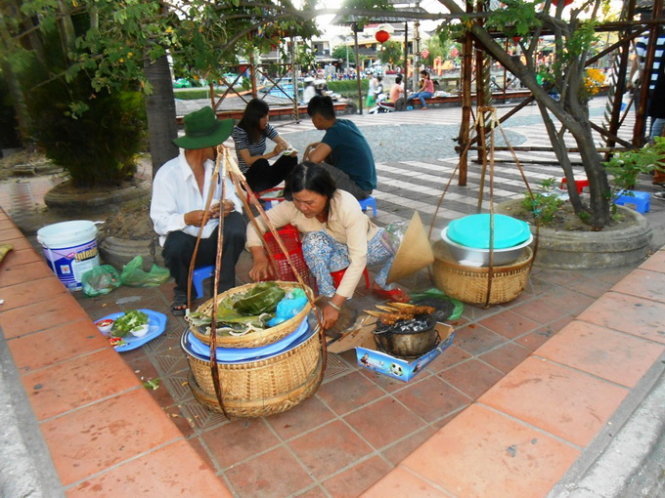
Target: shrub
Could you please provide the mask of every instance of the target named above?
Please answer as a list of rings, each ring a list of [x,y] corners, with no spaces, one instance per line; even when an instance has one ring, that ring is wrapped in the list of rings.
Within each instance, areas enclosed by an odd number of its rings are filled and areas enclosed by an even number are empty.
[[[544,180],[540,183],[540,191],[532,193],[526,192],[521,204],[524,209],[531,213],[535,221],[542,225],[547,225],[553,222],[556,214],[559,209],[564,203],[554,190],[556,179],[552,178]]]
[[[132,177],[136,170],[135,157],[142,147],[146,129],[143,97],[140,92],[129,89],[111,92],[93,88],[89,77],[83,71],[73,78],[53,77],[64,64],[59,42],[47,36],[46,52],[41,60],[31,53],[22,76],[24,87],[28,89],[26,100],[32,121],[32,134],[45,153],[54,163],[63,167],[69,172],[73,184],[78,187],[87,187],[101,185],[115,185]]]

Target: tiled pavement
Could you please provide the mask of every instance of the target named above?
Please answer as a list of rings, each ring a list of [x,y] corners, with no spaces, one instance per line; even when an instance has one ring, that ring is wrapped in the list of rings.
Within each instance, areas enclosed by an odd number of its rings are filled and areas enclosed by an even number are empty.
[[[662,275],[662,251],[635,274],[630,268],[572,272],[534,269],[526,290],[514,302],[488,309],[467,305],[463,317],[456,324],[456,343],[408,385],[357,368],[353,354],[330,355],[324,384],[312,398],[285,414],[260,419],[227,421],[220,415],[209,412],[195,402],[187,386],[187,363],[178,345],[185,321],[170,318],[167,333],[141,349],[120,356],[140,379],[161,378],[161,388],[147,392],[171,418],[183,436],[235,496],[357,496],[375,484],[369,495],[386,494],[448,496],[543,496],[600,430],[625,396],[663,351],[664,339],[653,330],[663,326]],[[0,285],[30,297],[11,310],[4,308],[0,321],[26,387],[48,381],[39,377],[44,363],[57,365],[68,355],[82,351],[66,339],[73,324],[84,326],[85,315],[62,317],[60,302],[68,295],[44,280],[36,296],[33,285],[23,285],[4,272]],[[441,177],[455,165],[450,159],[379,164],[379,224],[407,218],[415,207],[427,216],[440,192]],[[156,289],[120,288],[104,298],[77,299],[91,318],[140,306],[167,311],[171,292],[168,284]],[[104,351],[81,355],[79,373],[63,376],[60,390],[79,390],[92,363],[104,375],[104,357],[115,353]],[[473,211],[476,173],[470,174],[470,187],[458,188],[440,221]],[[101,480],[115,472],[98,468],[75,468],[61,478],[73,495],[86,490],[89,476]],[[35,410],[44,431],[61,419],[53,413],[81,411],[75,407],[59,406],[57,398]],[[516,195],[522,190],[512,170],[498,173],[501,199]],[[30,278],[46,279],[42,265],[31,265],[36,256],[26,247],[20,261],[8,261],[36,274]],[[524,488],[504,473],[506,469],[533,473],[540,487]],[[123,372],[107,384],[96,384],[93,389],[117,393],[133,381]],[[49,329],[42,337],[52,345],[42,358],[34,353],[31,331]],[[413,290],[431,286],[424,271],[404,283]],[[532,167],[534,178],[557,175],[555,168]],[[431,120],[452,121],[448,110],[428,112]],[[58,469],[68,447],[62,438],[62,450],[51,450]],[[617,311],[640,309],[641,321]],[[498,447],[514,459],[508,462],[492,453]],[[545,413],[538,407],[553,402],[557,409]],[[657,205],[649,220],[662,216],[663,209]],[[66,437],[75,437],[77,432],[60,427]],[[245,275],[248,262],[244,258],[238,275]],[[544,443],[532,449],[527,442],[536,439]],[[0,197],[0,203],[8,212],[12,205]],[[649,291],[649,279],[641,277],[654,277],[655,286]],[[532,460],[550,455],[535,467]],[[371,303],[371,297],[360,297],[360,303]],[[91,404],[91,410],[98,411],[103,406]],[[572,418],[582,406],[581,417]],[[473,472],[483,461],[481,473]],[[480,453],[468,450],[476,444]]]

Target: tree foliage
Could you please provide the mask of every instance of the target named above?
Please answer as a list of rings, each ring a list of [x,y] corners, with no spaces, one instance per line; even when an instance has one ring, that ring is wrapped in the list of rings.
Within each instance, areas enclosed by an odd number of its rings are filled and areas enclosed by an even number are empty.
[[[596,229],[602,229],[610,220],[610,188],[607,174],[592,135],[588,109],[589,96],[586,65],[596,38],[595,23],[607,9],[607,0],[585,0],[566,6],[562,0],[555,6],[551,0],[503,0],[499,8],[493,9],[484,22],[465,16],[465,11],[453,0],[438,0],[453,13],[459,14],[461,21],[455,27],[471,34],[493,58],[497,60],[519,79],[523,85],[530,90],[539,108],[555,154],[568,181],[568,191],[573,208],[579,217]],[[574,170],[567,151],[566,136],[572,137],[580,152],[585,172],[590,184],[590,202],[584,201],[574,188]],[[552,61],[544,68],[539,68],[541,38],[547,31],[553,39]],[[497,33],[506,38],[519,37],[520,55],[515,57],[496,37]],[[547,89],[540,85],[536,77],[538,73],[546,79]]]

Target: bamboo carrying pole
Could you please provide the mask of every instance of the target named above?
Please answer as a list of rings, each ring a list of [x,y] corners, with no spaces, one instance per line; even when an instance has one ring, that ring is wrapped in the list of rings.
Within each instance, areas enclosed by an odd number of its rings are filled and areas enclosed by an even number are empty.
[[[304,290],[306,286],[295,266],[281,237],[269,219],[261,204],[238,167],[229,149],[223,145],[219,145],[210,184],[210,188],[206,198],[205,211],[209,210],[218,182],[221,186],[218,219],[218,237],[214,276],[212,316],[210,331],[210,367],[216,398],[225,417],[229,417],[224,405],[222,385],[220,381],[216,355],[217,347],[216,322],[218,289],[223,249],[224,207],[224,201],[226,197],[226,177],[230,178],[257,233],[262,233],[257,221],[250,208],[247,198],[255,207],[283,253],[300,286]],[[327,365],[327,344],[319,310],[311,293],[305,292],[307,298],[317,318],[319,341],[321,345],[322,365],[317,385],[321,384]],[[191,292],[193,272],[204,225],[206,224],[202,223],[199,228],[193,254],[190,262],[188,280],[187,307],[186,313],[189,314],[191,303]]]

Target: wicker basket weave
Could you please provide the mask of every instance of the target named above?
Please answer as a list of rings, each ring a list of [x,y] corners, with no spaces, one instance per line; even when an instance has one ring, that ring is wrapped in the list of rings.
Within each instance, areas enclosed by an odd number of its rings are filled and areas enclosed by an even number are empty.
[[[322,350],[317,329],[302,343],[292,349],[270,358],[242,363],[218,363],[217,368],[222,389],[224,407],[229,415],[241,417],[255,417],[282,412],[294,406],[311,394],[318,386],[322,365]],[[189,353],[183,345],[194,381],[190,386],[195,396],[207,406],[221,411],[215,393],[210,361],[200,359]]]
[[[486,267],[475,267],[461,265],[454,260],[443,241],[438,241],[434,246],[435,261],[433,265],[433,274],[435,285],[445,292],[448,296],[470,304],[485,304],[487,300],[487,295],[489,283],[488,274],[490,270]],[[528,246],[522,256],[513,264],[493,267],[489,300],[488,304],[497,304],[509,302],[516,298],[524,289],[528,280],[533,254],[532,249]]]
[[[254,348],[274,343],[295,331],[305,318],[311,309],[309,300],[305,306],[296,316],[273,327],[260,331],[252,332],[242,336],[236,336],[216,335],[216,347],[233,348]],[[210,344],[210,327],[200,328],[190,323],[190,330],[195,337],[206,344]],[[217,296],[218,302],[229,296],[246,292],[257,284],[251,283],[233,288]],[[213,299],[209,299],[199,307],[196,311],[208,314],[212,313]],[[277,281],[278,285],[286,291],[300,286],[297,282],[291,282]],[[312,298],[312,290],[306,286],[305,291]]]
[[[243,401],[237,400],[229,402],[224,399],[224,408],[229,416],[243,418],[267,416],[278,414],[293,408],[316,392],[321,379],[322,360],[318,361],[317,367],[301,385],[295,387],[290,391],[270,399],[252,400]],[[223,412],[214,393],[206,393],[197,384],[194,377],[190,372],[189,385],[195,398],[199,402],[211,410],[222,413]]]

